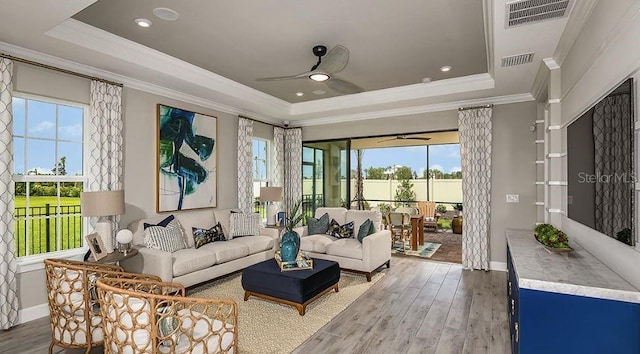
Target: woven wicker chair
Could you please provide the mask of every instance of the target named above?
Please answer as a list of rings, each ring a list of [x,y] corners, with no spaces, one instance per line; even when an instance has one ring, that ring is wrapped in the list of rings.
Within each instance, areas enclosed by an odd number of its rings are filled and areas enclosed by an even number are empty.
[[[133,354],[140,353],[237,353],[237,303],[228,299],[208,299],[185,297],[184,287],[176,283],[166,283],[154,281],[138,281],[104,278],[97,282],[105,333],[104,342],[104,352]]]
[[[60,259],[45,259],[45,269],[48,301],[50,313],[50,324],[52,339],[48,353],[52,353],[54,345],[65,348],[85,348],[88,354],[93,347],[102,345],[103,335],[99,301],[95,284],[96,280],[105,277],[150,280],[161,280],[156,276],[128,273],[118,266]]]

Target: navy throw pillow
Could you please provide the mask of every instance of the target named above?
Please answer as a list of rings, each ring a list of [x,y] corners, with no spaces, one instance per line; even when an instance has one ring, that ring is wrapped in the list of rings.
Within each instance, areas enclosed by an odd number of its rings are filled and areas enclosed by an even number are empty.
[[[375,226],[373,222],[369,219],[366,219],[360,227],[358,231],[357,238],[362,244],[364,238],[376,232]]]
[[[167,227],[167,226],[171,221],[175,219],[176,218],[172,215],[170,215],[158,223],[156,224],[152,224],[146,223],[142,224],[145,231],[148,227],[155,226]]]

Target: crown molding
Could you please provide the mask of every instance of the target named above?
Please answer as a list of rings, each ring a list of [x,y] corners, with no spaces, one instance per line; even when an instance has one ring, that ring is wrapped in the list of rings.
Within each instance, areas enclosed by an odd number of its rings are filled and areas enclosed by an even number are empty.
[[[581,0],[579,1],[574,1],[573,7],[564,30],[560,38],[553,57],[557,63],[561,66],[579,36],[597,4],[598,0]]]
[[[67,70],[77,72],[83,74],[102,78],[121,83],[126,87],[161,96],[174,99],[206,108],[234,115],[242,115],[249,116],[257,120],[278,125],[282,124],[282,120],[260,114],[254,111],[241,109],[228,105],[223,104],[207,99],[184,93],[176,90],[113,73],[105,70],[86,65],[17,46],[0,41],[0,51],[7,54]]]
[[[540,63],[536,76],[532,85],[531,92],[532,96],[539,102],[545,99],[547,94],[549,74],[549,70],[544,61]]]
[[[254,107],[275,116],[286,115],[290,107],[290,103],[241,84],[209,71],[166,54],[73,19],[69,19],[45,33],[48,36],[121,60],[143,67],[148,70],[155,71],[162,75],[199,86],[207,91],[208,95],[215,92],[218,99],[228,97],[251,103]]]
[[[453,110],[466,106],[472,106],[489,104],[498,105],[523,102],[534,101],[533,96],[528,93],[492,97],[435,104],[394,109],[353,114],[301,120],[291,122],[291,127],[299,127],[338,123],[352,121],[358,121],[402,116],[425,113]]]
[[[299,115],[327,112],[336,110],[353,108],[395,102],[467,92],[495,88],[495,83],[492,77],[487,73],[479,74],[431,82],[403,86],[335,97],[292,104],[290,114],[293,119]]]
[[[553,58],[545,58],[544,57],[543,62],[549,70],[561,69],[560,68],[560,67],[557,63]]]
[[[494,12],[493,1],[489,0],[483,0],[483,7],[484,27],[486,48],[486,52],[488,71],[489,75],[494,76]]]

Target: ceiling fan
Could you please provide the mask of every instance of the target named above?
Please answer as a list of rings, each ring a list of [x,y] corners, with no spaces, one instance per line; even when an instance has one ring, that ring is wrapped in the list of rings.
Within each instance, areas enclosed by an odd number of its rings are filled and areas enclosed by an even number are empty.
[[[340,45],[334,46],[327,54],[327,46],[318,45],[312,48],[314,55],[318,57],[317,63],[308,71],[300,74],[288,76],[260,78],[256,81],[279,81],[306,78],[319,82],[324,82],[328,87],[337,92],[345,94],[361,93],[365,90],[350,82],[337,77],[335,74],[343,70],[347,65],[349,58],[349,53],[348,49]]]
[[[389,139],[379,141],[378,143],[389,142],[387,141],[404,140],[414,140],[427,141],[431,139],[432,138],[427,137],[413,136],[402,135],[398,135],[394,137]]]

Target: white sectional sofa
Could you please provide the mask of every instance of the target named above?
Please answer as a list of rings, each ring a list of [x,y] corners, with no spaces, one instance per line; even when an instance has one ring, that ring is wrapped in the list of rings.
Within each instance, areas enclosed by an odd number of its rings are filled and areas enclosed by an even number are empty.
[[[192,227],[203,228],[209,228],[220,222],[227,236],[229,229],[231,210],[198,210],[175,213],[175,217],[182,226],[187,247],[172,253],[144,247],[144,223],[155,224],[166,218],[169,214],[138,220],[129,224],[129,229],[134,233],[133,242],[134,246],[140,254],[120,263],[128,271],[132,272],[157,275],[164,281],[177,282],[187,287],[234,272],[254,264],[274,257],[275,252],[279,246],[279,233],[277,229],[260,228],[260,235],[239,237],[228,241],[219,241],[206,244],[196,250],[192,233]]]
[[[324,234],[309,235],[307,226],[295,229],[301,236],[301,250],[314,258],[332,260],[338,262],[341,269],[353,271],[365,274],[368,281],[371,281],[371,272],[384,265],[390,267],[391,249],[391,231],[382,229],[382,214],[378,211],[372,211],[348,210],[344,208],[330,208],[326,207],[316,209],[315,217],[319,218],[328,212],[329,220],[334,219],[341,225],[354,221],[354,234],[357,235],[359,228],[366,219],[370,219],[374,224],[376,232],[364,238],[362,243],[356,238],[337,238]]]

